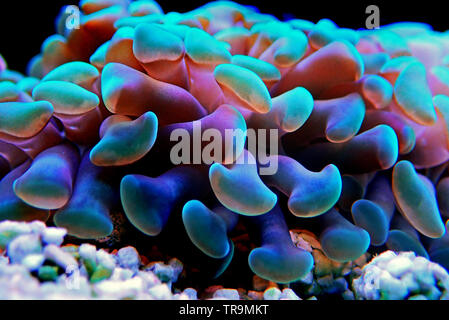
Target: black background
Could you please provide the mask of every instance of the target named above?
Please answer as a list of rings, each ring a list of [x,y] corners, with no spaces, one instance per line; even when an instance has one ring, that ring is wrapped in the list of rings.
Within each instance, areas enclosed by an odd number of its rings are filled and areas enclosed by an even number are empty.
[[[273,0],[269,1],[253,0],[242,0],[238,3],[259,7],[261,12],[273,14],[279,18],[290,17],[302,18],[315,22],[322,18],[329,18],[342,27],[347,27],[356,29],[363,28],[367,16],[364,11],[369,4],[376,4],[380,9],[381,25],[401,21],[418,21],[431,24],[435,30],[444,31],[449,29],[449,17],[447,13],[449,6],[446,1],[435,1],[431,0],[423,1],[396,1],[360,0],[356,1],[292,0]],[[28,61],[39,52],[42,42],[49,36],[55,33],[54,21],[61,7],[65,5],[78,4],[78,1],[62,0],[29,1],[17,0],[0,0],[0,52],[6,59],[10,68],[24,72]],[[188,0],[180,1],[161,1],[160,3],[165,12],[173,11],[184,12],[195,8],[210,1],[192,1]]]
[[[399,21],[419,21],[431,24],[435,30],[443,31],[449,29],[448,1],[435,1],[431,0],[421,1],[394,1],[360,0],[356,1],[292,0],[273,0],[269,1],[253,0],[240,0],[239,3],[257,6],[262,12],[275,14],[278,18],[283,18],[286,14],[315,22],[322,18],[329,18],[342,27],[363,28],[366,17],[365,8],[371,4],[379,5],[382,25]],[[0,0],[0,52],[7,60],[10,68],[24,72],[27,63],[35,54],[39,53],[42,42],[49,36],[55,33],[54,21],[62,5],[77,4],[79,1],[59,0],[33,0],[29,1],[17,0]],[[295,303],[289,303],[277,304],[269,318],[276,319],[273,314],[277,315],[283,310],[287,315],[296,317],[305,316],[309,311],[315,317],[324,316],[325,310],[332,312],[332,316],[363,317],[367,313],[374,317],[384,317],[387,311],[381,307],[400,311],[402,319],[406,317],[405,312],[413,312],[417,315],[415,308],[423,309],[420,304],[401,302],[401,306],[393,304],[396,302],[374,302],[370,304],[357,304],[347,301],[330,308],[328,304],[324,305],[315,302],[303,303],[299,306]],[[178,308],[175,302],[145,302],[131,303],[133,314],[139,314],[138,306],[142,308],[142,315],[157,314],[158,310],[165,313],[166,319],[173,319]],[[160,3],[165,12],[174,11],[184,12],[195,8],[209,1],[197,1],[185,0],[181,2],[167,0]],[[96,310],[100,312],[103,318],[107,318],[106,311],[113,312],[115,317],[118,308],[126,307],[123,302],[92,302],[89,313]],[[14,310],[16,316],[21,312],[32,310],[36,313],[39,302],[31,301],[29,308],[22,301],[10,302],[5,302],[4,309]],[[86,315],[86,305],[81,306],[76,303],[58,302],[58,307],[63,307],[66,312],[70,310],[71,316],[80,311],[82,317]],[[438,306],[447,306],[433,302],[432,306],[427,306],[427,310],[432,310],[430,316],[436,316]],[[52,314],[51,310],[55,310],[56,305],[47,304],[41,313],[47,316]]]

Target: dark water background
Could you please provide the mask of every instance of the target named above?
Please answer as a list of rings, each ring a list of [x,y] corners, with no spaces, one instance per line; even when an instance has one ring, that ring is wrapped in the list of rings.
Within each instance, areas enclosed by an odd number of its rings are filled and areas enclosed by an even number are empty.
[[[315,22],[322,18],[329,18],[342,27],[347,27],[356,29],[364,28],[367,15],[364,11],[369,4],[376,4],[380,9],[380,19],[381,25],[401,21],[418,21],[431,24],[435,30],[444,31],[449,29],[448,2],[439,0],[415,1],[393,0],[395,1],[359,0],[344,1],[302,0],[242,0],[238,3],[259,7],[261,12],[270,13],[282,19],[295,17],[309,20]],[[0,52],[8,62],[9,68],[24,72],[28,62],[35,54],[39,53],[42,42],[49,36],[55,33],[54,21],[61,7],[65,5],[78,4],[78,1],[62,0],[29,1],[19,0],[0,0]],[[209,1],[189,0],[179,1],[161,0],[159,2],[165,12],[174,11],[182,12],[189,11]]]

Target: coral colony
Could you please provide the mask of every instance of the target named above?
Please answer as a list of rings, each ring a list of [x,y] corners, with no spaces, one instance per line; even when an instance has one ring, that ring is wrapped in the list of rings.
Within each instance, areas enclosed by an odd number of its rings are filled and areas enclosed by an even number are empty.
[[[321,292],[331,292],[343,282],[344,297],[364,299],[446,299],[449,286],[449,237],[443,220],[449,218],[449,33],[434,32],[429,25],[418,23],[398,23],[371,30],[342,29],[326,18],[315,23],[297,18],[285,22],[255,9],[226,1],[212,2],[187,13],[165,12],[152,0],[86,0],[80,2],[79,25],[69,9],[64,7],[56,21],[57,33],[44,41],[40,53],[31,60],[26,76],[12,70],[0,59],[0,218],[4,268],[18,262],[40,281],[57,281],[62,268],[72,265],[88,278],[86,286],[106,280],[110,283],[95,287],[97,298],[120,279],[131,281],[133,271],[150,290],[161,284],[139,269],[139,255],[128,247],[138,265],[128,266],[116,251],[113,255],[86,244],[61,246],[66,231],[70,241],[102,241],[120,233],[126,224],[136,236],[152,240],[164,234],[175,242],[188,242],[206,277],[218,279],[225,274],[242,245],[235,245],[243,235],[250,245],[244,263],[260,281],[278,284],[267,289],[262,298],[316,297]],[[168,289],[137,294],[123,289],[121,297],[171,297]],[[214,294],[215,298],[240,298],[236,291],[224,289]],[[353,268],[359,273],[353,285],[346,276]],[[363,269],[360,261],[372,255],[377,257]],[[57,232],[57,242],[45,240],[45,234]],[[123,277],[112,271],[118,266],[129,276]],[[32,297],[48,297],[49,288]],[[7,278],[8,271],[1,271],[0,276]],[[292,287],[280,292],[285,283]],[[176,295],[189,298],[188,292]],[[12,291],[2,288],[2,295]]]

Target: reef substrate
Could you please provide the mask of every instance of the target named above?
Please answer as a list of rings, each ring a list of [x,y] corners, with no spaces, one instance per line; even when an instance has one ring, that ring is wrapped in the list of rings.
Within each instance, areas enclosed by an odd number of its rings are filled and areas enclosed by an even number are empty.
[[[337,295],[346,298],[446,298],[446,288],[410,283],[410,287],[395,287],[395,294],[380,286],[377,295],[363,289],[354,296],[352,289],[353,270],[362,275],[359,265],[387,249],[398,253],[399,260],[386,254],[393,263],[380,266],[389,270],[398,262],[427,265],[429,260],[449,269],[449,236],[446,231],[449,214],[449,34],[422,23],[402,22],[371,30],[342,29],[326,18],[315,23],[299,19],[283,20],[236,3],[225,1],[212,2],[187,13],[165,12],[152,0],[84,0],[79,3],[80,19],[76,27],[67,20],[73,18],[64,7],[56,21],[57,31],[44,42],[40,53],[30,61],[26,76],[12,70],[0,57],[0,221],[37,221],[65,229],[71,242],[89,242],[113,250],[132,244],[152,261],[159,254],[180,258],[195,281],[226,281],[239,274],[249,290],[254,276],[284,289],[293,297],[294,291],[283,286],[297,287],[302,298]],[[442,281],[440,269],[432,267],[431,281]],[[57,276],[53,265],[44,270],[47,277]],[[397,283],[398,274],[393,271],[387,283]],[[269,295],[280,296],[284,291],[273,289]],[[415,270],[404,272],[407,277],[416,276]]]

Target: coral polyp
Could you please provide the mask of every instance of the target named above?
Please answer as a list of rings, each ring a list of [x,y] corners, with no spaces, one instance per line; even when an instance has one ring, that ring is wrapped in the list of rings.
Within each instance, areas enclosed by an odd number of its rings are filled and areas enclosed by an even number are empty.
[[[317,236],[321,254],[334,263],[344,264],[386,250],[415,252],[405,258],[425,257],[449,269],[449,243],[444,220],[449,217],[449,36],[424,24],[398,23],[371,30],[342,29],[326,18],[315,23],[299,19],[285,21],[243,5],[227,1],[212,2],[187,13],[166,12],[153,0],[81,0],[81,19],[78,27],[69,29],[65,7],[57,19],[57,33],[45,40],[40,53],[30,61],[26,76],[11,70],[0,58],[0,220],[41,221],[66,229],[71,239],[110,240],[125,229],[151,242],[158,237],[186,244],[169,250],[195,262],[207,278],[223,276],[243,250],[235,242],[243,236],[249,239],[246,268],[263,279],[282,284],[304,281],[322,260],[294,242],[289,230],[307,230]],[[361,297],[372,296],[358,283]]]

